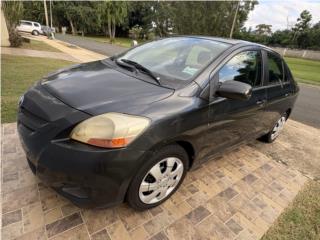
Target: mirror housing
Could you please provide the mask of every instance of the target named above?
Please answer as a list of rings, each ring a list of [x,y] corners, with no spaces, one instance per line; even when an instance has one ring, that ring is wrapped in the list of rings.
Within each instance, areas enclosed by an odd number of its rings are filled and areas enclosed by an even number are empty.
[[[231,80],[230,80],[222,83],[217,90],[216,93],[218,96],[230,99],[239,100],[247,100],[251,97],[252,91],[252,86],[248,84],[242,82]]]

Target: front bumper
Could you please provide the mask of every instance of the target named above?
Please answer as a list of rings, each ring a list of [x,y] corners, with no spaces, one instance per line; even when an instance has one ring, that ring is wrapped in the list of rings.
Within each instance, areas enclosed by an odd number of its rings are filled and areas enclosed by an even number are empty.
[[[106,207],[114,205],[123,201],[130,182],[144,158],[149,153],[142,150],[138,150],[130,148],[112,149],[107,149],[91,146],[69,139],[68,134],[74,125],[91,116],[64,105],[56,99],[50,99],[50,95],[46,94],[46,98],[41,98],[35,90],[30,90],[25,96],[24,100],[19,109],[17,126],[21,143],[25,151],[31,170],[41,179],[43,183],[51,187],[80,207]],[[57,117],[60,113],[61,117]],[[57,110],[56,114],[53,112]]]
[[[126,148],[114,150],[103,150],[70,140],[66,140],[61,142],[50,143],[41,154],[38,160],[32,159],[27,155],[29,164],[36,175],[41,179],[44,184],[50,186],[62,195],[70,200],[75,204],[81,207],[108,207],[124,201],[125,195],[129,184],[133,176],[137,166],[144,153],[144,152]],[[28,145],[25,142],[24,146]]]
[[[112,150],[99,148],[80,143],[69,139],[64,139],[55,141],[51,141],[47,144],[42,146],[43,148],[37,158],[30,150],[34,143],[29,141],[33,138],[30,138],[23,129],[23,125],[18,124],[18,130],[21,142],[26,153],[30,168],[43,183],[51,187],[59,193],[70,200],[75,204],[81,207],[108,207],[124,201],[125,195],[130,182],[143,157],[146,153],[142,151],[126,148]]]

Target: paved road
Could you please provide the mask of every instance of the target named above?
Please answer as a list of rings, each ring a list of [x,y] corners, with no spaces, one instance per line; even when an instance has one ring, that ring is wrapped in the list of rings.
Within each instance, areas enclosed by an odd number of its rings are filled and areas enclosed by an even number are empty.
[[[80,37],[82,36],[76,36],[68,35],[56,34],[55,37],[60,40],[63,41],[85,48],[90,50],[107,56],[111,56],[126,50],[127,48],[122,47],[115,45],[114,45],[107,43],[103,43],[92,40],[85,38]]]
[[[300,94],[298,98],[293,112],[291,116],[292,119],[314,127],[320,128],[320,87],[315,87],[308,85],[304,84],[300,84]],[[121,52],[127,49],[126,48],[113,45],[106,43],[101,43],[83,38],[69,35],[65,35],[57,34],[56,37],[57,39],[68,42],[93,51],[110,56]]]
[[[320,87],[308,85],[306,84],[299,84],[300,88],[300,93],[291,116],[292,119],[303,123],[317,128],[320,128]]]

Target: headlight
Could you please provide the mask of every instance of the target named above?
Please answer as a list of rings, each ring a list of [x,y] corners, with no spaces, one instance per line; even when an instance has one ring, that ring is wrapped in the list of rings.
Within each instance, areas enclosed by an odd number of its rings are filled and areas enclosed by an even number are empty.
[[[149,126],[150,122],[149,118],[118,113],[107,113],[105,114],[99,115],[91,118],[80,123],[75,127],[71,133],[70,137],[75,140],[92,145],[101,147],[110,148],[118,148],[127,146],[130,143],[136,138]]]

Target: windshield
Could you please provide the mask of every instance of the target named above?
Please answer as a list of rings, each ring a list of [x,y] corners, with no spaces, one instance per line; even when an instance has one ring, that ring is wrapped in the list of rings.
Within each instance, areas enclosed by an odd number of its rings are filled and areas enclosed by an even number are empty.
[[[209,63],[230,46],[229,44],[216,41],[198,38],[174,37],[176,38],[169,38],[151,42],[132,49],[120,56],[118,60],[126,59],[138,63],[149,70],[161,80],[162,78],[186,81],[192,79],[206,67]]]

